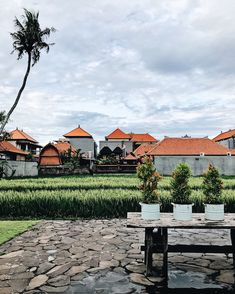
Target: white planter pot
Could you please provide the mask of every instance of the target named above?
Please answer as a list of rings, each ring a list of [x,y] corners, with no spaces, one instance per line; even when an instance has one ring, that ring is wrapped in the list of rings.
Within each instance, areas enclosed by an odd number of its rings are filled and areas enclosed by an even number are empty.
[[[141,207],[141,218],[145,220],[159,220],[160,218],[160,204],[150,204],[140,203]]]
[[[220,221],[224,220],[224,204],[205,204],[205,219],[215,221]]]
[[[175,220],[184,221],[188,221],[192,220],[192,208],[193,204],[176,204],[172,203],[173,207],[173,216]]]

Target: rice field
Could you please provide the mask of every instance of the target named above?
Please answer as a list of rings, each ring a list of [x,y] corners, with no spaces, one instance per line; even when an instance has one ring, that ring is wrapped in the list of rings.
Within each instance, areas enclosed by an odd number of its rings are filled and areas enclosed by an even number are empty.
[[[106,218],[117,217],[125,217],[128,211],[140,211],[141,194],[138,189],[139,181],[135,175],[95,175],[93,176],[75,176],[57,177],[3,180],[0,181],[0,218],[75,218],[79,217],[88,218],[95,218],[102,217]],[[223,177],[224,186],[223,197],[226,204],[226,211],[235,212],[235,177]],[[193,190],[191,198],[194,203],[194,211],[197,212],[203,211],[203,194],[201,189],[202,177],[191,177],[190,184]],[[159,186],[163,211],[171,211],[170,177],[164,177],[160,183]]]

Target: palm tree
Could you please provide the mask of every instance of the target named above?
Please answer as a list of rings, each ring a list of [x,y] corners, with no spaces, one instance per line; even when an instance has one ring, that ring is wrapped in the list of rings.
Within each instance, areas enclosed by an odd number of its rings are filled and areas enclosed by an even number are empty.
[[[54,43],[46,43],[45,41],[55,29],[52,27],[41,30],[40,25],[38,20],[39,12],[36,13],[28,11],[27,9],[24,9],[25,15],[22,15],[22,22],[20,22],[18,18],[15,18],[14,23],[17,31],[11,34],[13,40],[13,49],[12,53],[16,51],[18,55],[17,60],[21,59],[26,53],[28,59],[26,72],[24,76],[22,84],[19,90],[13,105],[10,109],[8,113],[6,113],[2,122],[0,122],[0,136],[1,136],[6,125],[7,124],[12,113],[16,107],[21,97],[21,95],[26,85],[27,79],[30,72],[31,66],[33,66],[39,61],[40,57],[41,50],[45,49],[48,54],[51,45],[54,45]]]

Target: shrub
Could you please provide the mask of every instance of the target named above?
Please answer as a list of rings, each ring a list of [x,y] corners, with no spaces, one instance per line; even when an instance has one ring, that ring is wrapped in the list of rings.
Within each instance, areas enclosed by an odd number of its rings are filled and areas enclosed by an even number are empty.
[[[142,193],[143,201],[145,203],[159,203],[160,199],[159,194],[157,190],[158,186],[158,182],[160,181],[161,177],[159,173],[157,173],[156,169],[152,161],[149,157],[145,157],[143,163],[139,163],[137,169],[137,175],[138,177],[141,181],[140,189]]]
[[[189,185],[189,179],[191,175],[191,171],[189,166],[185,163],[179,163],[175,169],[172,174],[172,179],[170,183],[172,198],[173,202],[177,204],[189,204],[190,202],[191,189]]]
[[[223,183],[220,177],[218,170],[211,164],[210,163],[208,169],[203,175],[203,182],[202,187],[203,193],[205,196],[205,203],[210,204],[218,204],[223,203],[222,196]]]

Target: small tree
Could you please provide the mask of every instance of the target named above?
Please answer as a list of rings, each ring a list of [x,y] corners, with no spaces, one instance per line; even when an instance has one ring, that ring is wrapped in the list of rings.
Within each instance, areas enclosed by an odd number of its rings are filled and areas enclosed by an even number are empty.
[[[143,202],[146,203],[159,203],[160,201],[160,196],[157,189],[158,188],[158,184],[161,178],[160,174],[157,172],[155,167],[152,161],[149,157],[146,156],[143,161],[143,163],[139,163],[137,169],[137,175],[138,177],[141,181],[142,182],[139,188],[140,188],[141,191],[143,196]]]
[[[74,169],[78,168],[80,166],[81,156],[80,149],[73,151],[70,147],[69,149],[61,154],[61,159],[63,164],[66,165],[70,166]]]
[[[189,166],[185,163],[179,163],[175,169],[172,174],[172,179],[170,183],[172,198],[173,202],[177,204],[189,204],[190,202],[191,189],[189,185],[189,179],[191,175],[191,171]]]
[[[203,175],[203,182],[202,186],[203,192],[205,196],[205,203],[210,204],[221,204],[223,201],[221,196],[222,196],[223,183],[220,177],[218,170],[211,164],[210,163],[208,169]]]

